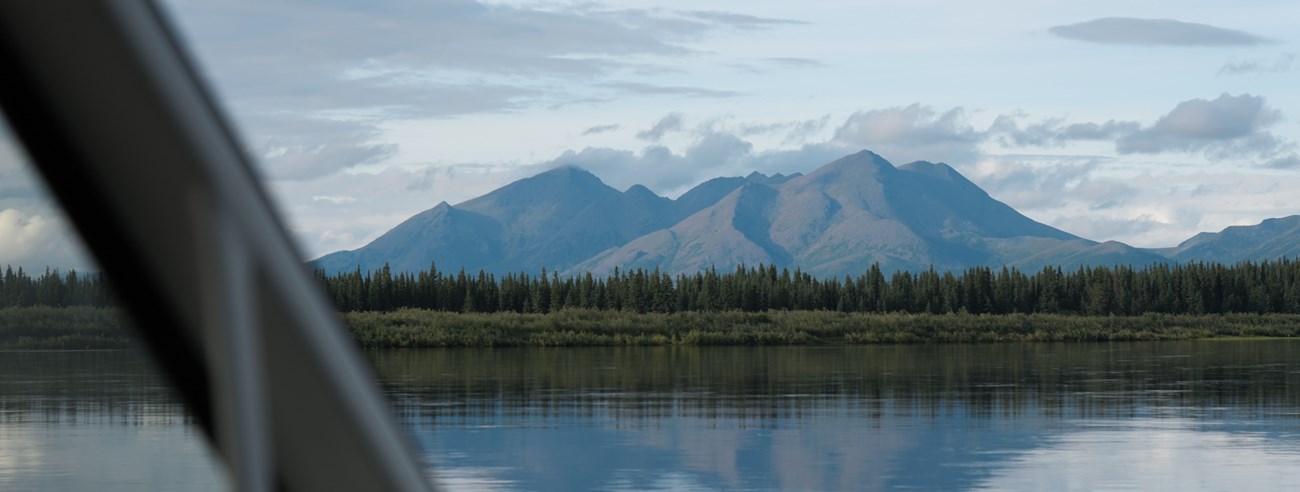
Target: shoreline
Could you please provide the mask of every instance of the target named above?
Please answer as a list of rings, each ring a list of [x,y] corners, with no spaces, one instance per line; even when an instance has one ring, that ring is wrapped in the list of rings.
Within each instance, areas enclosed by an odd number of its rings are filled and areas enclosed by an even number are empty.
[[[347,312],[339,315],[360,347],[367,349],[394,348],[614,346],[791,345],[824,346],[882,344],[935,344],[1049,342],[1071,343],[1121,341],[1282,339],[1300,337],[1300,314],[1250,314],[1102,316],[1047,314],[943,314],[849,313],[818,311],[636,313],[606,310],[568,309],[550,313],[459,313],[410,309],[387,312]],[[0,308],[0,350],[112,349],[129,347],[133,343],[123,315],[115,308],[65,307]]]

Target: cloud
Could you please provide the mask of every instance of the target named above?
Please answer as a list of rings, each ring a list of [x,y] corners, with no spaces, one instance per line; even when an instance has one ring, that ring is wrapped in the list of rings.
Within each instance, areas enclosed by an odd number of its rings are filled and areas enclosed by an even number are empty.
[[[10,208],[0,209],[0,265],[9,265],[16,268],[21,267],[30,272],[42,271],[47,267],[65,271],[72,269],[91,271],[97,269],[90,260],[79,240],[60,212],[44,204],[31,204],[28,209]]]
[[[24,259],[41,248],[45,247],[51,234],[49,225],[45,218],[39,215],[29,215],[19,210],[13,209],[0,210],[0,251],[9,262]]]
[[[670,113],[662,118],[650,128],[637,133],[636,137],[640,139],[655,142],[659,141],[666,134],[672,132],[679,131],[684,127],[681,113]]]
[[[311,180],[279,180],[270,182],[272,196],[286,213],[290,229],[309,259],[334,251],[359,247],[412,216],[443,201],[455,204],[486,193],[506,183],[543,171],[541,167],[526,165],[496,165],[466,163],[412,168],[394,166],[375,172],[342,172]]]
[[[1241,75],[1250,74],[1259,75],[1285,73],[1296,67],[1297,53],[1284,53],[1271,62],[1258,59],[1236,60],[1225,63],[1219,70],[1219,75]]]
[[[1162,45],[1167,46],[1249,46],[1270,43],[1268,39],[1242,31],[1217,27],[1204,24],[1183,22],[1169,19],[1149,19],[1114,17],[1107,17],[1079,23],[1052,27],[1049,32],[1063,38],[1096,43],[1150,46]]]
[[[783,25],[806,24],[803,22],[794,20],[759,17],[745,14],[719,11],[694,11],[687,14],[691,17],[740,29],[758,29],[774,27]]]
[[[1265,163],[1263,167],[1278,169],[1300,169],[1300,156],[1294,153],[1289,155],[1284,156],[1273,159]]]
[[[1281,145],[1277,139],[1263,130],[1280,120],[1280,112],[1266,107],[1264,98],[1247,94],[1234,96],[1224,93],[1214,100],[1194,99],[1178,103],[1173,110],[1161,117],[1151,126],[1142,128],[1116,140],[1116,150],[1122,154],[1140,153],[1148,154],[1172,151],[1189,152],[1211,148],[1263,155],[1271,155]]]
[[[1103,123],[1088,122],[1067,124],[1060,118],[1050,118],[1021,128],[1017,120],[1026,116],[1021,113],[998,115],[987,131],[988,136],[1010,147],[1028,147],[1059,146],[1076,141],[1104,141],[1113,140],[1137,131],[1141,126],[1138,122],[1110,120]]]
[[[817,60],[808,58],[790,57],[770,57],[763,60],[769,63],[786,67],[794,68],[807,67],[809,68],[826,66],[826,64]]]
[[[1017,121],[1025,116],[1018,113],[998,116],[987,131],[987,137],[1011,148],[1061,146],[1073,141],[1113,141],[1118,154],[1202,153],[1212,160],[1248,161],[1262,167],[1287,168],[1293,163],[1295,144],[1267,130],[1282,119],[1281,111],[1269,107],[1263,97],[1249,94],[1233,95],[1224,93],[1212,100],[1198,98],[1180,102],[1169,112],[1147,126],[1135,121],[1109,120],[1103,123],[1084,122],[1067,124],[1060,118],[1052,118],[1022,126]]]
[[[986,156],[973,165],[963,167],[965,175],[996,198],[1013,204],[1013,208],[1029,210],[1059,207],[1075,197],[1074,192],[1091,181],[1093,175],[1107,159],[1091,156],[1004,155],[1000,156]]]
[[[742,94],[734,91],[681,86],[666,86],[632,82],[612,82],[600,84],[600,87],[614,89],[622,93],[657,96],[661,95],[672,96],[678,96],[694,98],[722,98],[738,96]]]
[[[572,165],[589,170],[616,188],[622,189],[635,184],[642,184],[661,194],[677,192],[682,188],[719,175],[713,173],[738,174],[753,149],[753,145],[732,135],[719,133],[704,137],[680,154],[662,146],[652,145],[639,152],[606,148],[586,148],[578,152],[568,151],[540,166],[545,168]]]
[[[312,201],[330,203],[338,205],[352,203],[358,201],[355,197],[347,195],[316,195],[312,197]]]
[[[1034,219],[1088,239],[1121,241],[1138,247],[1166,247],[1173,246],[1199,232],[1216,231],[1231,225],[1254,224],[1263,218],[1295,214],[1291,190],[1300,187],[1300,175],[1187,168],[1157,175],[1139,170],[1137,174],[1117,170],[1123,158],[1053,155],[1008,154],[985,156],[978,164],[958,169],[995,198]]]
[[[367,123],[329,119],[276,116],[252,121],[246,131],[251,144],[251,153],[260,160],[262,169],[270,178],[280,180],[307,180],[320,178],[356,166],[379,163],[395,154],[398,149],[396,144],[378,142],[379,133],[376,127]]]
[[[580,134],[585,136],[589,135],[593,135],[615,131],[621,128],[621,125],[617,124],[607,124],[603,125],[600,125],[589,127]]]
[[[359,3],[287,1],[270,3],[250,0],[168,1],[184,31],[198,41],[192,44],[226,94],[238,100],[275,103],[289,97],[296,109],[326,109],[356,107],[405,107],[410,115],[437,116],[508,109],[515,104],[546,103],[582,95],[536,82],[540,79],[565,80],[565,86],[577,87],[609,76],[695,53],[688,45],[729,29],[765,29],[797,22],[734,13],[603,8],[592,4],[553,8],[542,5],[511,6],[468,0],[429,2],[376,1]]]
[[[599,103],[631,97],[731,97],[738,93],[724,89],[663,85],[644,81],[646,73],[662,73],[672,63],[698,53],[690,46],[720,33],[769,29],[798,22],[726,12],[661,9],[622,9],[593,4],[559,6],[552,4],[504,5],[473,0],[344,2],[225,0],[171,1],[165,2],[226,104],[230,106],[242,134],[264,164],[265,174],[276,180],[313,180],[362,164],[380,164],[398,151],[397,143],[381,141],[379,127],[398,119],[427,119]]]
[[[978,147],[985,137],[984,133],[976,130],[966,121],[963,108],[958,107],[940,113],[930,107],[918,103],[903,107],[894,107],[857,112],[852,115],[835,131],[834,142],[845,147],[869,148],[893,162],[905,163],[917,160],[940,161],[951,163],[962,163],[973,162],[980,153]]]
[[[757,123],[741,124],[738,129],[738,133],[742,136],[777,134],[784,134],[783,143],[787,144],[805,141],[825,128],[830,118],[829,114],[822,117],[804,120],[772,123]]]

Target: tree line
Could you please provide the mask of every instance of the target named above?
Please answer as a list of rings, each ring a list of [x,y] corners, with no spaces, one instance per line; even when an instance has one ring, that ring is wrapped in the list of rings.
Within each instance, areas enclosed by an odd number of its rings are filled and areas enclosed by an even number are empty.
[[[806,272],[771,265],[741,266],[724,273],[712,268],[691,274],[670,275],[657,269],[616,270],[608,276],[581,275],[562,277],[555,272],[495,274],[440,271],[435,264],[420,272],[394,272],[387,266],[372,272],[353,271],[330,275],[318,270],[313,274],[340,311],[390,311],[406,307],[448,312],[485,312],[546,313],[569,308],[665,313],[723,311],[809,311],[996,314],[1025,313],[1096,315],[1264,313],[1300,313],[1300,261],[1284,259],[1228,265],[1201,262],[1175,265],[1081,267],[1070,271],[1051,266],[1029,274],[1013,268],[974,267],[960,272],[897,272],[887,275],[876,264],[858,276],[818,278]],[[8,267],[0,278],[0,306],[107,306],[113,301],[103,276],[48,270],[36,277]]]
[[[0,279],[0,307],[48,306],[53,307],[83,306],[104,307],[114,303],[109,287],[103,282],[100,274],[80,274],[73,269],[64,274],[56,270],[46,269],[42,274],[33,276],[23,271],[21,267],[16,270],[8,265]]]
[[[434,264],[421,273],[393,272],[386,266],[369,274],[359,270],[331,275],[318,271],[314,274],[341,311],[389,311],[405,307],[454,312],[488,312],[544,313],[570,308],[648,312],[815,310],[850,312],[951,313],[995,314],[1028,313],[1098,315],[1254,313],[1300,313],[1300,261],[1284,259],[1276,261],[1244,262],[1229,266],[1215,263],[1159,264],[1138,268],[1129,266],[1081,267],[1072,271],[1052,266],[1029,274],[1013,268],[973,267],[962,272],[897,272],[887,275],[876,264],[857,277],[818,278],[806,272],[771,265],[739,266],[734,271],[720,272],[715,269],[673,276],[655,269],[616,270],[605,278],[587,274],[565,277],[543,270],[541,274],[514,273],[498,276],[489,273],[441,272]]]

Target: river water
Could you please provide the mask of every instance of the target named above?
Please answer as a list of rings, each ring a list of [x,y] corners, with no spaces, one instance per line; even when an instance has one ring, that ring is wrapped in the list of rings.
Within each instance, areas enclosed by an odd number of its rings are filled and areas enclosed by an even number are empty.
[[[714,347],[408,350],[367,353],[434,478],[453,490],[865,490],[881,489],[1098,490],[1300,490],[1300,340],[1239,340],[1198,342],[840,347]],[[0,490],[220,490],[223,486],[221,472],[197,429],[137,352],[0,352]]]

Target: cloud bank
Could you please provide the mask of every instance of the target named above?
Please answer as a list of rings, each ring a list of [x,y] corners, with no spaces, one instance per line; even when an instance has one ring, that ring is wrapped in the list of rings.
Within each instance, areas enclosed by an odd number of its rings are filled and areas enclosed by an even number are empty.
[[[1149,19],[1118,17],[1107,17],[1074,24],[1051,27],[1048,32],[1062,38],[1095,43],[1146,46],[1252,46],[1272,42],[1267,39],[1247,32],[1208,25],[1167,19]]]
[[[715,98],[736,96],[733,91],[628,80],[633,75],[671,71],[668,61],[696,55],[694,44],[721,33],[762,31],[801,22],[720,11],[620,8],[595,4],[564,6],[550,4],[504,5],[473,0],[342,2],[203,0],[167,3],[187,35],[200,42],[191,44],[236,116],[254,155],[261,159],[265,175],[275,180],[312,180],[358,166],[384,161],[397,152],[396,143],[381,140],[378,125],[401,119],[432,119],[601,102],[624,97]]]

